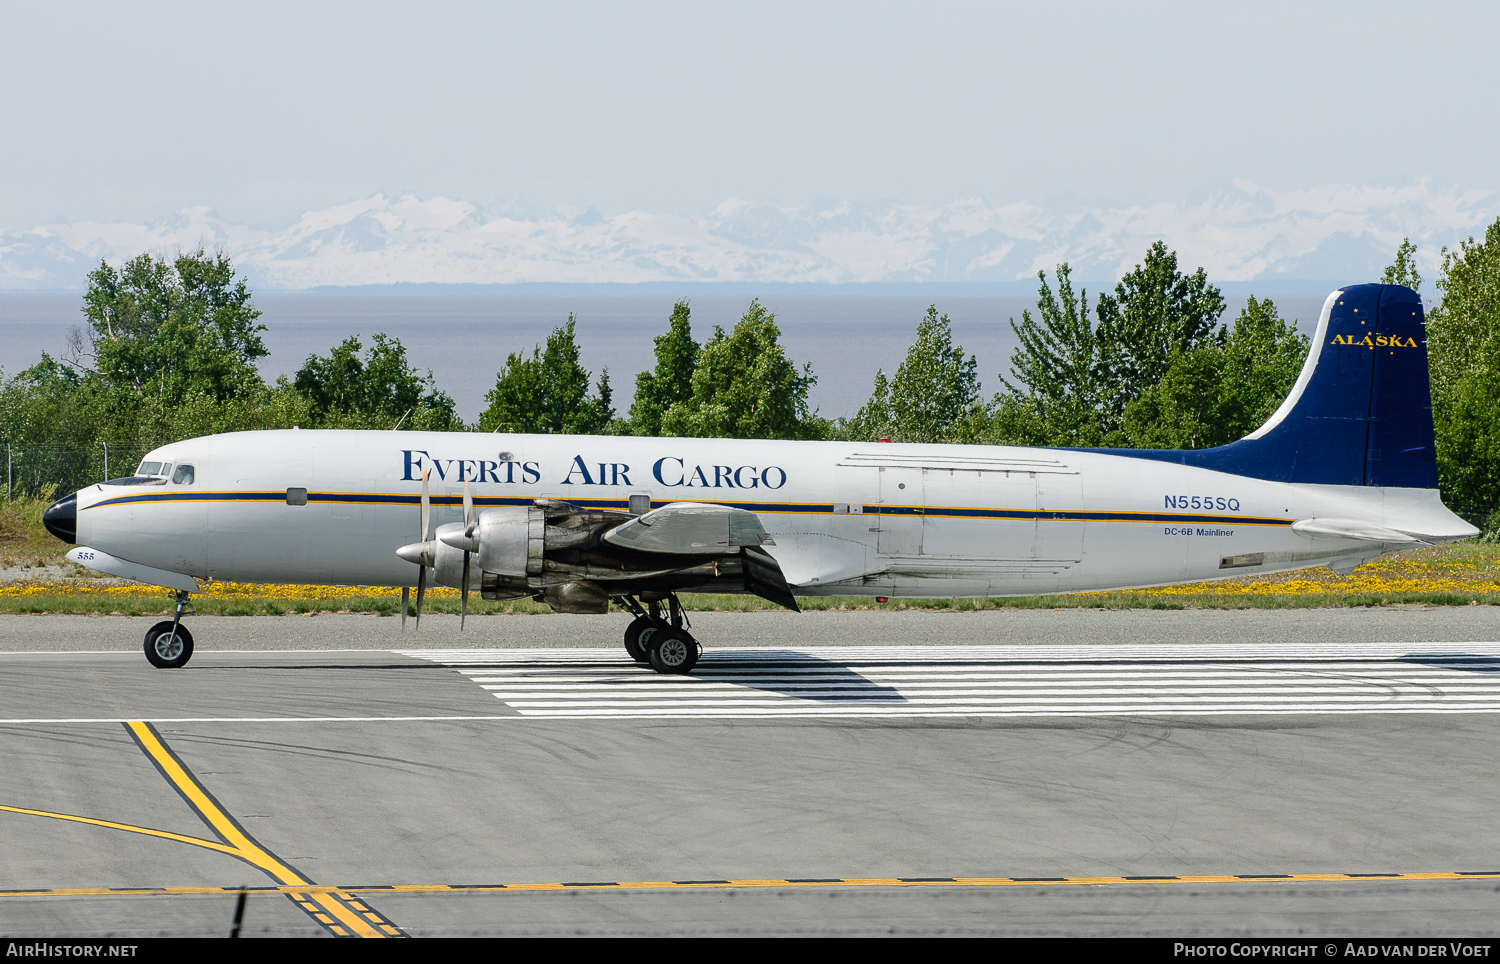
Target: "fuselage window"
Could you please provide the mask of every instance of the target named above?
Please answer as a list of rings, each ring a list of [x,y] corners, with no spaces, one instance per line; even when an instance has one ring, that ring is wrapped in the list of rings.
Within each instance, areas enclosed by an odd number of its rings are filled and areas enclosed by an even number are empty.
[[[195,471],[193,466],[188,464],[179,464],[172,476],[173,483],[180,484],[193,484],[195,476]]]

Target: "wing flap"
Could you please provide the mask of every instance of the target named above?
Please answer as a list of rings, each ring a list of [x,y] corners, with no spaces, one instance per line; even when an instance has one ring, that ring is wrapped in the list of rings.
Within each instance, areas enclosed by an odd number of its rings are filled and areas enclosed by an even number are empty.
[[[800,609],[779,565],[769,553],[757,547],[746,547],[741,549],[745,586],[747,591],[796,612]]]

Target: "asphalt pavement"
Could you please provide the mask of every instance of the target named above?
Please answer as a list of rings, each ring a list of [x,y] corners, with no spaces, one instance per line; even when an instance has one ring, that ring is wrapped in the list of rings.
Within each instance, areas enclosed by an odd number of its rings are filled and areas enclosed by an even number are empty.
[[[192,618],[199,651],[183,670],[152,670],[139,651],[148,618],[0,616],[0,935],[121,936],[228,934],[240,887],[247,888],[244,935],[907,934],[1238,936],[1480,936],[1500,933],[1500,738],[1500,610],[1468,608],[1354,610],[707,613],[693,617],[708,654],[691,680],[664,678],[632,664],[618,646],[623,617],[508,616],[424,619],[420,635],[376,616]]]

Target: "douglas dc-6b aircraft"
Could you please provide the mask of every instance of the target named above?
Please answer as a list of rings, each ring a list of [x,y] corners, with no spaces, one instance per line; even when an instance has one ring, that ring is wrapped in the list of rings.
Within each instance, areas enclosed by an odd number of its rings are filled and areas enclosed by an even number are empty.
[[[605,613],[612,599],[635,615],[624,635],[629,655],[663,673],[687,673],[701,654],[675,595],[681,591],[754,593],[796,611],[795,594],[927,597],[993,596],[1141,587],[1326,565],[1344,573],[1386,551],[1471,537],[1478,532],[1442,505],[1437,484],[1422,304],[1407,287],[1371,284],[1342,288],[1325,301],[1304,367],[1289,397],[1259,430],[1232,444],[1201,451],[1108,450],[711,439],[298,430],[228,434],[172,443],[149,453],[134,476],[87,487],[51,505],[44,522],[59,539],[80,544],[66,556],[84,567],[177,590],[178,612],[146,633],[146,657],[157,667],[181,667],[192,656],[193,638],[180,621],[199,579],[403,587],[403,626],[410,586],[415,585],[417,621],[429,581],[487,599],[536,597],[562,613]]]

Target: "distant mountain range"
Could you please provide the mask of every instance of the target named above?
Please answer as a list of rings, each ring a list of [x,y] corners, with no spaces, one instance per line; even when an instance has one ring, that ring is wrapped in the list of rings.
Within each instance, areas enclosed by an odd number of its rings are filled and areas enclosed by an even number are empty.
[[[1422,180],[1395,187],[1333,186],[1282,192],[1239,181],[1226,181],[1179,202],[1110,207],[1068,200],[992,205],[976,196],[941,205],[827,202],[796,209],[732,199],[697,217],[633,211],[606,217],[593,209],[541,213],[485,209],[466,200],[377,196],[306,213],[292,225],[269,229],[229,223],[206,208],[191,208],[152,223],[58,222],[24,230],[0,231],[0,291],[82,289],[86,274],[104,258],[114,263],[140,253],[223,247],[257,290],[413,284],[456,285],[699,282],[834,284],[993,284],[1026,281],[1066,260],[1081,281],[1112,280],[1137,263],[1152,240],[1164,239],[1186,269],[1202,265],[1214,281],[1368,280],[1377,277],[1404,235],[1416,241],[1424,274],[1435,276],[1440,247],[1480,233],[1500,214],[1500,192],[1464,191]]]

